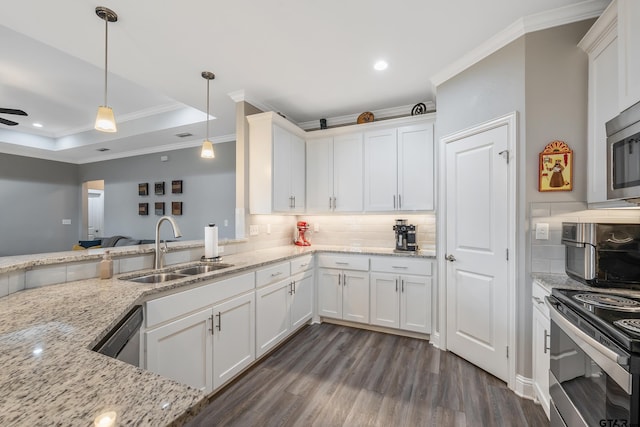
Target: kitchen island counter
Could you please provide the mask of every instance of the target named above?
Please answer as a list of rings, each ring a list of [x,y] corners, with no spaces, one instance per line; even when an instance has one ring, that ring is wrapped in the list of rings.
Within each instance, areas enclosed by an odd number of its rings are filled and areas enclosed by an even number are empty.
[[[3,368],[0,372],[0,425],[91,425],[96,416],[106,411],[116,411],[118,425],[180,425],[197,413],[208,401],[205,393],[150,372],[102,355],[91,350],[134,306],[159,296],[197,286],[199,281],[204,283],[272,263],[315,252],[354,253],[366,255],[403,256],[408,254],[395,254],[391,249],[320,246],[306,247],[287,246],[225,256],[223,262],[234,266],[199,276],[193,276],[160,284],[140,284],[118,278],[129,277],[131,273],[120,275],[108,280],[90,279],[25,290],[0,298],[0,362]],[[65,259],[77,261],[79,254],[54,254],[56,262],[63,263]],[[421,251],[410,256],[418,258],[434,258],[435,251]],[[3,265],[7,272],[15,268],[6,261]],[[20,268],[28,267],[29,261],[21,259]]]

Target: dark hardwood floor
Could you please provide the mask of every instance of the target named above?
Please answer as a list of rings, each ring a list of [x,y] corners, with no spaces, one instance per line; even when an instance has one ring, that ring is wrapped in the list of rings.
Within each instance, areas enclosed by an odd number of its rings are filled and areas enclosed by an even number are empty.
[[[440,351],[425,341],[323,323],[306,327],[289,341],[215,396],[205,410],[190,422],[188,426],[347,426],[351,427],[366,426],[549,426],[548,421],[541,407],[529,400],[519,398],[502,382],[452,353]]]

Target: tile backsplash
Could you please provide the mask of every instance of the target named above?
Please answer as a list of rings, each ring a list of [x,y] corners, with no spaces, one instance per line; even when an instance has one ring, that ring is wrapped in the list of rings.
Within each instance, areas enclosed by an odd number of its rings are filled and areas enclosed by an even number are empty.
[[[530,271],[540,273],[565,273],[565,248],[561,241],[561,232],[562,222],[611,222],[640,223],[640,209],[607,209],[587,210],[587,203],[575,202],[559,202],[555,203],[531,203],[529,214],[530,221],[529,232],[529,239],[531,243],[530,260]],[[549,240],[543,240],[536,239],[536,223],[549,224]]]

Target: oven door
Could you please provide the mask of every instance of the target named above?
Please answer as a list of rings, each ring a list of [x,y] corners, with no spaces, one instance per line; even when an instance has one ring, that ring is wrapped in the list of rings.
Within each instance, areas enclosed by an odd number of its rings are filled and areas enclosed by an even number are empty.
[[[563,240],[562,242],[565,246],[565,271],[572,277],[580,281],[591,283],[595,282],[596,276],[596,252],[595,247],[587,243],[579,243]]]
[[[576,325],[562,314],[550,302],[551,328],[550,367],[550,392],[553,408],[560,415],[552,418],[552,426],[638,426],[637,403],[631,398],[632,390],[632,376],[628,371],[626,366],[629,362],[629,355],[617,347],[615,351],[597,342],[588,331],[591,326],[576,315],[575,321],[581,326]],[[552,301],[554,297],[548,297],[547,302]]]

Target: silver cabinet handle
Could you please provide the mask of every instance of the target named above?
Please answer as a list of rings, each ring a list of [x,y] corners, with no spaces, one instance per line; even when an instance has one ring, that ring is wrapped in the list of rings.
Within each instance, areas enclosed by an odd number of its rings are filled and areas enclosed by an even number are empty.
[[[289,285],[290,289],[288,293],[291,295],[293,295],[294,291],[293,290],[293,282],[290,282]]]
[[[393,195],[393,208],[395,211],[396,207],[396,195]]]
[[[349,265],[349,263],[348,262],[344,262],[336,261],[335,264],[338,265]]]
[[[218,323],[217,327],[218,331],[221,331],[221,312],[217,312],[219,313],[216,315],[218,318]]]
[[[401,196],[399,193],[398,198],[398,209],[402,209]]]
[[[544,304],[544,301],[542,300],[538,297],[532,297],[533,300],[538,304]]]
[[[548,340],[550,336],[550,335],[546,329],[544,331],[544,341],[543,345],[544,349],[544,354],[548,354],[547,353],[550,349],[550,347],[548,345]]]
[[[347,277],[345,273],[343,273],[343,286],[346,286],[347,284]]]
[[[297,293],[296,292],[296,283],[297,282],[293,281],[293,294]]]
[[[296,198],[297,197],[293,196],[293,208],[297,207],[296,206]]]
[[[401,292],[404,293],[404,279],[401,279]]]
[[[271,277],[276,277],[283,274],[283,273],[279,271],[280,272],[273,273],[272,272]]]
[[[398,278],[396,278],[395,281],[395,291],[398,292]]]
[[[338,277],[338,285],[341,286],[341,280],[342,274],[339,274]]]
[[[211,328],[210,326],[209,330],[213,336],[214,334],[214,328],[215,324],[214,319],[214,315],[212,314],[209,318],[209,319],[211,322]]]
[[[329,208],[331,211],[332,207],[332,197],[329,197]]]
[[[445,260],[448,260],[446,261],[452,262],[456,261],[455,255],[454,257],[452,254],[448,254],[450,255],[445,256]]]
[[[407,266],[392,266],[392,268],[397,269],[406,269],[409,267]]]
[[[335,211],[336,207],[336,199],[337,201],[336,197],[333,197],[333,208]]]

